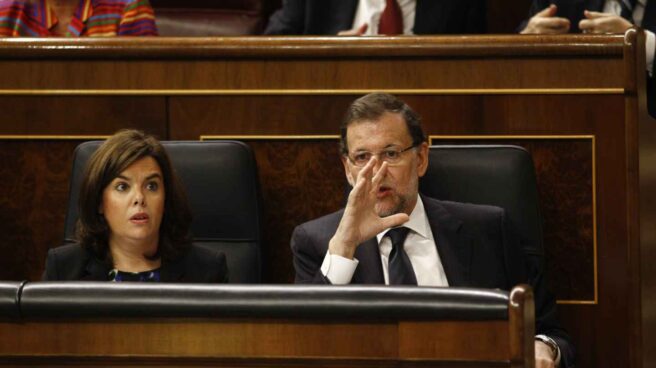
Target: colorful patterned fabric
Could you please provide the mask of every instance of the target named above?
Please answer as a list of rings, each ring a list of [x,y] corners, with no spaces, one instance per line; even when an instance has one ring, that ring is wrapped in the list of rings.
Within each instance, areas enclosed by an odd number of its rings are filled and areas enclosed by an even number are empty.
[[[108,280],[115,282],[160,282],[160,268],[153,270],[149,271],[137,272],[128,272],[120,271],[116,269],[111,270],[108,275]]]
[[[151,36],[158,35],[153,10],[147,0],[81,0],[64,35],[73,37],[84,36]],[[51,36],[62,36],[51,31],[58,21],[53,9],[49,5],[49,0],[0,0],[0,36],[46,37]]]

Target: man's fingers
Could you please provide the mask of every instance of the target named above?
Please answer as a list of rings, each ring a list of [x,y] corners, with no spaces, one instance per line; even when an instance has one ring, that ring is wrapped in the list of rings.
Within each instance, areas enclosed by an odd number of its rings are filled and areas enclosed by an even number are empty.
[[[614,33],[618,34],[623,33],[633,25],[623,18],[614,15],[596,18],[580,20],[579,27],[582,31],[589,33]]]
[[[366,179],[370,180],[370,179],[372,175],[373,168],[377,162],[377,158],[375,156],[371,156],[373,157],[367,163],[359,172],[357,176],[357,181],[360,181],[366,178]]]
[[[548,18],[540,19],[537,27],[545,33],[565,33],[569,31],[570,25],[570,21],[566,18],[557,17]]]
[[[354,186],[349,195],[349,202],[351,202],[351,198],[357,197],[362,193],[366,193],[368,188],[371,184],[371,180],[373,168],[377,161],[376,157],[372,157],[368,163],[358,172]]]
[[[579,22],[579,28],[581,31],[590,32],[594,33],[595,29],[597,28],[596,23],[594,20],[586,19],[584,19]]]
[[[361,26],[357,28],[346,30],[340,31],[336,34],[339,36],[362,36],[366,31],[368,27],[368,26],[367,22]]]
[[[381,182],[384,178],[387,172],[387,168],[388,168],[387,162],[383,162],[383,163],[375,174],[372,179],[372,186],[370,190],[372,192],[377,192],[379,188]]]
[[[540,17],[554,17],[557,12],[557,7],[555,4],[551,4],[550,6],[535,14],[535,16]]]
[[[594,11],[585,10],[584,12],[584,16],[588,19],[594,19],[606,17],[613,15],[614,14],[598,12]]]
[[[399,226],[409,221],[409,217],[410,216],[405,213],[397,213],[399,214],[394,214],[380,219],[383,226],[383,229],[395,227]]]

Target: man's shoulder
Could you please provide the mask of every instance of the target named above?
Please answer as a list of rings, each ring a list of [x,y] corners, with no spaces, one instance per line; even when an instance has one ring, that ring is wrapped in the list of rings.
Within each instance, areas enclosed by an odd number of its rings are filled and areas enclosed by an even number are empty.
[[[469,216],[476,216],[485,217],[502,215],[504,212],[503,208],[497,206],[462,202],[440,200],[425,196],[422,196],[426,212],[437,207],[441,207],[454,215]]]
[[[337,228],[342,217],[344,212],[344,208],[334,212],[312,220],[308,221],[297,226],[297,229],[313,234],[316,233],[320,233],[328,231],[334,232]]]
[[[437,221],[448,221],[454,223],[460,223],[470,230],[481,230],[488,231],[490,227],[497,229],[505,214],[505,210],[501,207],[489,205],[439,200],[430,197],[422,196],[423,201],[426,213],[429,218],[437,217]]]

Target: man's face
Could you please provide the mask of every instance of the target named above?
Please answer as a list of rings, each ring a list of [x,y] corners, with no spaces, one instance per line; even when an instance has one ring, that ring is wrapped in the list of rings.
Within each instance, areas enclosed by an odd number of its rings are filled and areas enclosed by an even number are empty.
[[[388,169],[377,194],[377,199],[375,209],[378,215],[383,217],[402,212],[410,214],[416,205],[418,190],[418,179],[425,174],[428,162],[428,146],[425,142],[418,146],[401,153],[398,160],[392,164],[388,161]],[[352,159],[364,153],[378,154],[388,150],[399,152],[411,146],[413,142],[404,120],[400,114],[386,112],[378,120],[354,122],[347,129],[348,154]],[[342,160],[349,183],[353,186],[359,171],[363,168],[356,165],[347,157],[343,156]],[[385,154],[380,154],[379,163],[374,169],[375,174],[385,159]]]

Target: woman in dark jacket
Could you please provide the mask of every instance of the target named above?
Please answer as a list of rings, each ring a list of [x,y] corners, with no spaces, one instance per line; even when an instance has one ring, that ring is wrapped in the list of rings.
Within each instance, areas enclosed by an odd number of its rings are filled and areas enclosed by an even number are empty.
[[[225,255],[217,251],[192,244],[189,233],[191,213],[184,191],[173,170],[168,156],[162,145],[154,137],[135,130],[122,130],[101,145],[88,162],[80,191],[79,210],[80,216],[77,223],[77,236],[79,243],[52,249],[48,252],[43,280],[145,281],[213,283],[218,282],[227,282],[228,274]]]

